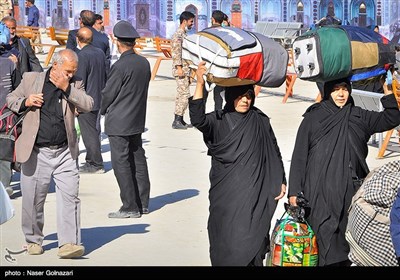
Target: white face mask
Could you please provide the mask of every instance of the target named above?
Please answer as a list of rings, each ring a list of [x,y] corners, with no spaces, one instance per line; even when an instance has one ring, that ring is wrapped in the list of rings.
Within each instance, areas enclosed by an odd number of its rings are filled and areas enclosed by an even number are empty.
[[[186,32],[192,29],[193,29],[194,25],[190,26],[192,27],[186,26],[185,25],[185,30]]]
[[[15,32],[14,34],[10,34],[10,40],[12,40],[15,36]]]

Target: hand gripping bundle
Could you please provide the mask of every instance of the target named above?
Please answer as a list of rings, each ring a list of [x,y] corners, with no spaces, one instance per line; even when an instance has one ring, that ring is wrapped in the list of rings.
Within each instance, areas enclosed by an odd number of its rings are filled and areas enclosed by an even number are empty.
[[[394,45],[381,35],[374,31],[363,27],[353,26],[333,26],[326,26],[311,30],[296,38],[293,43],[294,63],[296,73],[300,79],[314,81],[329,81],[347,77],[350,77],[351,81],[357,81],[385,74],[390,64],[396,63]]]
[[[188,36],[183,40],[183,47],[182,58],[186,60],[191,68],[197,69],[197,65],[202,60],[206,62],[207,71],[206,76],[207,81],[222,86],[234,86],[250,84],[255,84],[267,87],[279,87],[285,81],[287,68],[288,57],[288,53],[280,44],[261,34],[250,32],[234,27],[212,27]]]

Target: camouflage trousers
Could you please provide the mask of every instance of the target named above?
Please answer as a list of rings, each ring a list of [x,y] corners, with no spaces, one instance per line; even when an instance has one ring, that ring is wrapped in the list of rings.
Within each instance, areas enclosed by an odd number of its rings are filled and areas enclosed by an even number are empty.
[[[190,76],[186,76],[182,78],[176,77],[177,87],[177,93],[175,101],[175,114],[181,116],[183,116],[188,106],[188,99],[190,96],[190,87],[189,89],[190,83]]]
[[[39,44],[43,43],[41,41],[41,35],[39,30],[39,33],[37,34],[38,35],[32,38],[33,39],[33,43],[35,44]],[[36,53],[42,53],[43,51],[43,47],[41,46],[36,46],[33,48],[36,48]]]

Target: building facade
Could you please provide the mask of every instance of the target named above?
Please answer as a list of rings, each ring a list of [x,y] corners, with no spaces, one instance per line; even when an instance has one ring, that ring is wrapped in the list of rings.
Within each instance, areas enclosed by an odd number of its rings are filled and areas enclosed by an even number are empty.
[[[248,30],[254,30],[257,21],[295,22],[302,22],[305,29],[326,15],[331,14],[342,20],[343,24],[348,24],[362,26],[369,26],[380,25],[381,33],[391,39],[400,27],[400,0],[345,0],[341,1],[333,0],[36,0],[35,5],[40,9],[40,27],[54,26],[58,28],[74,29],[78,27],[79,14],[81,10],[86,9],[92,10],[104,16],[107,31],[111,33],[113,24],[122,19],[130,21],[142,36],[158,36],[170,38],[178,26],[180,13],[185,10],[193,12],[196,16],[193,33],[211,25],[211,14],[213,10],[220,9],[228,15],[233,25]],[[26,14],[24,1],[14,0],[14,13],[20,25],[26,24]]]

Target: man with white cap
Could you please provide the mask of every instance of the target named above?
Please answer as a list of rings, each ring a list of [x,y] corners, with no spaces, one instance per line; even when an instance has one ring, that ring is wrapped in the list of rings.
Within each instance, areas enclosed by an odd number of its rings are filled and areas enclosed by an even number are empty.
[[[147,164],[141,136],[144,131],[147,103],[148,90],[151,74],[150,65],[147,59],[134,52],[135,39],[141,37],[129,22],[121,20],[114,27],[113,31],[118,50],[121,55],[120,59],[112,66],[106,86],[102,91],[101,115],[105,115],[105,132],[108,136],[111,150],[111,161],[120,190],[122,205],[118,211],[109,213],[108,218],[140,218],[142,214],[148,214],[148,209],[150,186]]]

